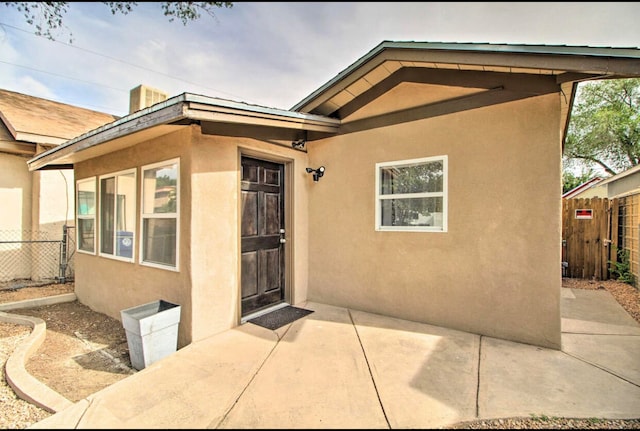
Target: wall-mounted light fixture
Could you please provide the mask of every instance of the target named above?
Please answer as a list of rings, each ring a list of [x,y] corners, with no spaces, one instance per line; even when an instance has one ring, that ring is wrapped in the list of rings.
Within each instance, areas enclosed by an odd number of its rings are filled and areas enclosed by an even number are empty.
[[[323,176],[325,171],[325,167],[324,166],[320,166],[320,167],[316,169],[310,168],[306,168],[306,172],[309,173],[313,173],[313,179],[316,183],[319,179],[319,178]]]

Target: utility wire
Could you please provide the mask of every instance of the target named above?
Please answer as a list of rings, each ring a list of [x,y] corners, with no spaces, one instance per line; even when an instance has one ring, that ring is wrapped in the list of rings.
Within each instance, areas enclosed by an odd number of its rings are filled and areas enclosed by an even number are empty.
[[[77,81],[100,86],[119,91],[127,92],[128,94],[129,90],[113,87],[103,84],[91,81],[82,80],[77,78],[73,78],[63,75],[27,66],[21,65],[0,60],[0,63],[6,64],[35,71],[59,77],[66,79]]]
[[[211,90],[215,92],[225,94],[232,97],[238,98],[241,100],[246,100],[239,96],[206,86],[177,77],[132,63],[113,57],[109,56],[84,48],[71,44],[55,40],[49,40],[52,42],[58,43],[72,48],[87,52],[94,55],[102,57],[138,68],[147,71],[168,77],[175,80]],[[0,26],[10,28],[38,37],[46,38],[44,36],[40,36],[27,30],[22,29],[5,23],[0,22]],[[37,71],[44,72],[36,69],[32,69]],[[27,66],[18,66],[22,68]],[[74,79],[76,78],[71,78],[65,77],[69,79]],[[78,81],[87,82],[87,81],[78,80]],[[5,64],[11,64],[10,62]],[[62,75],[56,75],[63,77]],[[127,89],[122,91],[128,91]]]
[[[129,90],[121,89],[90,81],[81,80],[76,78],[72,78],[62,75],[26,66],[20,65],[13,63],[7,62],[0,60],[0,63],[11,65],[17,67],[24,68],[42,73],[51,75],[65,79],[87,83],[98,86],[104,87],[129,94]],[[96,109],[115,112],[121,110],[115,108],[103,106],[91,105],[83,103],[84,106],[90,106]],[[73,103],[68,101],[60,101],[60,103]]]

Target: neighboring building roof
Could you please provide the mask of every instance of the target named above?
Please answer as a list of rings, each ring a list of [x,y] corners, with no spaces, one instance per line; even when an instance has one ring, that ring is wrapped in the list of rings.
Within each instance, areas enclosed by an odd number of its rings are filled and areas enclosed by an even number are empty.
[[[597,185],[598,186],[602,185],[601,181],[603,180],[600,176],[596,176],[572,189],[566,192],[562,196],[562,198],[572,198],[590,188]]]
[[[120,117],[49,100],[2,89],[0,89],[0,119],[14,140],[26,143],[56,145],[63,143],[83,133],[114,121]]]
[[[318,139],[338,133],[348,133],[403,122],[539,95],[562,92],[561,123],[566,131],[577,83],[584,80],[615,78],[640,77],[640,50],[636,48],[610,48],[528,45],[410,42],[396,42],[384,41],[290,110],[281,110],[185,93],[137,112],[71,140],[28,161],[29,170],[36,170],[60,164],[71,164],[135,144],[142,138],[148,139],[164,134],[180,125],[200,122],[203,133],[244,133],[248,136],[268,129],[278,134],[268,139]],[[375,106],[376,99],[385,99],[386,103],[396,104],[397,110],[389,114]],[[422,85],[419,97],[411,90],[414,85]],[[377,113],[385,113],[383,121],[377,117]]]
[[[640,165],[637,165],[617,174],[607,178],[607,179],[603,181],[600,185],[604,185],[617,181],[621,179],[637,172],[640,171]]]
[[[608,198],[619,198],[640,193],[640,165],[637,165],[610,177],[600,183],[607,188],[607,194]]]

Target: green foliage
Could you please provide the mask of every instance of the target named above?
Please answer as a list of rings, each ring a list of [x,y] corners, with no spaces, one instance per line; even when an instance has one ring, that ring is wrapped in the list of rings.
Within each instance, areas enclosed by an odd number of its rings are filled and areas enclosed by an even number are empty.
[[[559,418],[555,416],[551,417],[550,417],[544,414],[538,415],[534,414],[530,414],[531,418],[532,419],[536,421],[543,422],[547,422],[551,420],[555,420]]]
[[[605,419],[595,418],[597,417],[590,417],[592,418],[587,418],[587,422],[593,425],[595,425],[601,423],[605,421]]]
[[[614,247],[617,257],[616,261],[609,261],[609,264],[613,266],[609,268],[609,272],[619,281],[629,284],[634,285],[635,281],[635,277],[631,271],[630,260],[630,255],[629,250]]]
[[[46,37],[51,40],[55,40],[54,32],[63,28],[63,18],[70,4],[69,2],[3,2],[7,7],[14,7],[24,15],[26,23],[35,27],[37,35]],[[170,22],[177,18],[185,25],[189,22],[199,19],[203,12],[215,18],[214,9],[224,7],[229,8],[233,7],[233,2],[157,2],[161,7],[165,16],[169,17]],[[112,14],[121,13],[125,15],[133,11],[133,8],[137,6],[137,2],[101,2],[109,7]],[[71,43],[72,41],[71,32],[69,31]]]
[[[158,175],[156,178],[157,183],[157,187],[176,186],[177,182],[178,181],[174,178],[169,177],[171,176],[164,174],[166,175]]]
[[[598,166],[611,175],[621,172],[640,163],[640,78],[603,80],[584,83],[580,84],[570,119],[564,152],[565,162],[580,161],[591,167]]]
[[[161,175],[156,178],[156,201],[155,213],[172,213],[176,212],[177,206],[177,194],[176,196],[177,181],[175,178],[171,178],[167,175]],[[158,200],[158,192],[164,188],[165,197]]]
[[[381,192],[385,195],[392,195],[415,194],[429,192],[443,192],[444,166],[442,161],[433,161],[433,162],[394,166],[381,169]],[[443,212],[441,197],[420,197],[406,198],[387,200],[383,205],[388,205],[392,215],[394,225],[424,225],[419,221],[420,217],[427,217],[434,213]]]
[[[584,183],[594,177],[595,175],[592,169],[584,170],[579,174],[577,175],[569,170],[564,171],[562,175],[563,184],[562,191],[563,194]]]

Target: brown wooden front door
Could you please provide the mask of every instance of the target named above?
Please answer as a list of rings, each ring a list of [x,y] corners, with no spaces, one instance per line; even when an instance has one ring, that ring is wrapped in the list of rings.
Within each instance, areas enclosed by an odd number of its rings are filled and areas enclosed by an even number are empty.
[[[284,228],[284,165],[277,163],[242,156],[241,188],[242,210],[241,235],[241,314],[244,316],[284,301],[285,297],[284,256],[285,239]]]

